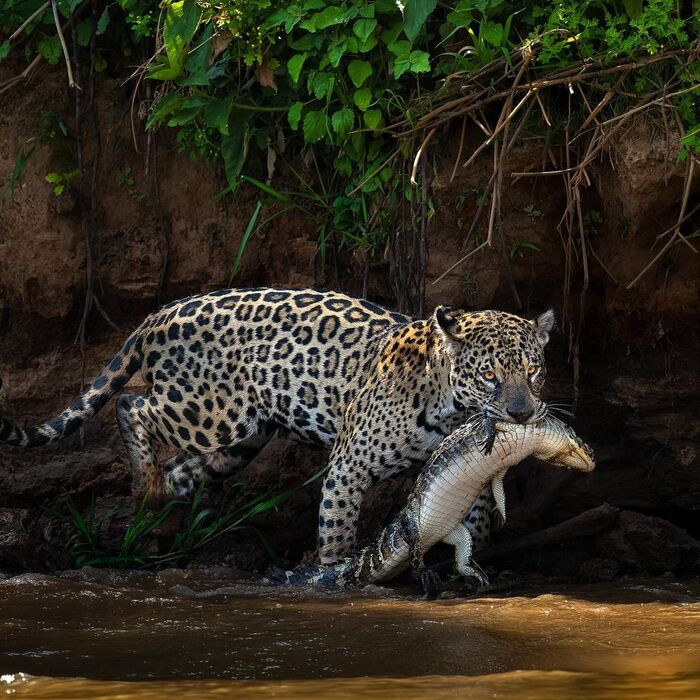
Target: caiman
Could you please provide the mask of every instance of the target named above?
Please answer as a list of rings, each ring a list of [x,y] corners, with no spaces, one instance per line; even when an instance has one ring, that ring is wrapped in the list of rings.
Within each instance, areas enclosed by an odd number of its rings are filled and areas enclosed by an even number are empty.
[[[419,475],[405,505],[384,529],[375,542],[344,561],[330,566],[306,565],[286,573],[282,582],[288,585],[313,585],[319,587],[345,587],[383,581],[392,578],[410,566],[426,588],[430,583],[423,559],[425,552],[439,541],[454,545],[456,569],[464,576],[482,577],[471,565],[471,536],[462,521],[484,487],[493,479],[495,502],[503,508],[502,479],[507,469],[531,455],[553,465],[590,473],[595,467],[593,452],[566,424],[551,416],[547,416],[536,423],[523,425],[503,422],[488,427],[480,417],[472,419],[449,435],[432,455]]]

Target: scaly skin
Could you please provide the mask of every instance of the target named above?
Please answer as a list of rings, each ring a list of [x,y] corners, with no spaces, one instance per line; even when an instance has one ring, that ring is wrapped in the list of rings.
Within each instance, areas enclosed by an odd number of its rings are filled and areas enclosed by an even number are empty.
[[[572,429],[554,417],[548,416],[535,424],[519,425],[502,422],[496,423],[496,433],[489,454],[484,454],[485,441],[490,441],[489,429],[478,420],[469,421],[444,440],[421,472],[404,508],[392,519],[374,544],[361,550],[355,557],[329,567],[307,566],[286,574],[286,583],[293,585],[311,584],[323,587],[343,587],[387,580],[409,567],[426,583],[423,554],[439,540],[455,545],[457,569],[464,575],[478,575],[470,565],[471,538],[462,521],[484,487],[494,478],[500,480],[507,469],[531,455],[554,465],[590,473],[595,467],[592,450],[576,436]]]

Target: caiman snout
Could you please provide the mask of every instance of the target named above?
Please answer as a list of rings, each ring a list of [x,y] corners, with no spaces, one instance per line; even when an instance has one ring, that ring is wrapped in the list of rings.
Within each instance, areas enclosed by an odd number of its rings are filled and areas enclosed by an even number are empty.
[[[595,468],[592,450],[585,445],[581,445],[571,444],[569,447],[564,449],[553,457],[546,460],[556,466],[560,466],[585,472],[592,472]]]

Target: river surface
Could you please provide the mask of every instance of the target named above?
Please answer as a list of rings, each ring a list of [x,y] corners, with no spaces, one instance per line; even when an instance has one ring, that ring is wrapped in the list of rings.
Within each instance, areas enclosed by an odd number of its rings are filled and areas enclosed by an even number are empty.
[[[93,570],[61,576],[26,575],[0,580],[0,694],[22,698],[145,700],[170,696],[183,700],[193,698],[445,698],[449,697],[535,699],[599,698],[653,700],[700,698],[700,583],[659,579],[590,586],[522,588],[507,594],[429,601],[421,600],[412,589],[368,588],[348,594],[279,590],[233,579],[227,571],[171,571],[158,574],[123,574]]]

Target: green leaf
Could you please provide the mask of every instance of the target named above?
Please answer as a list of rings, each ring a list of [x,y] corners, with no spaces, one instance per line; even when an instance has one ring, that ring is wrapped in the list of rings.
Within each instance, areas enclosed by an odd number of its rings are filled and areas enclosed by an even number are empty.
[[[299,38],[288,41],[288,46],[296,51],[302,52],[320,48],[323,43],[323,35],[306,34]]]
[[[469,27],[473,19],[473,11],[475,8],[476,3],[471,0],[462,1],[458,2],[454,10],[448,14],[446,18],[448,22],[456,27],[461,28]]]
[[[364,114],[364,119],[366,126],[370,129],[375,129],[379,126],[382,119],[382,114],[381,110],[375,109],[368,109]]]
[[[335,170],[349,178],[352,173],[352,162],[350,158],[346,155],[335,159],[334,162],[334,166]]]
[[[277,200],[286,203],[290,203],[291,201],[288,196],[281,192],[255,178],[246,175],[242,175],[241,180],[253,185],[272,197]]]
[[[110,19],[108,6],[106,6],[103,11],[97,23],[96,32],[98,36],[103,34],[110,22]]]
[[[359,13],[360,17],[367,18],[373,18],[375,15],[375,3],[370,4],[366,4],[359,7]]]
[[[288,121],[292,129],[296,130],[298,127],[302,112],[303,104],[302,102],[296,102],[290,106],[288,113]]]
[[[345,10],[341,7],[329,6],[312,17],[315,29],[323,29],[343,22]]]
[[[54,36],[41,40],[37,47],[40,53],[49,63],[53,65],[57,64],[62,54],[62,50],[58,36]]]
[[[181,71],[187,56],[187,49],[199,23],[201,13],[196,0],[177,0],[168,5],[164,24],[163,37],[170,69],[177,70],[178,76]]]
[[[367,40],[359,42],[357,49],[358,53],[367,53],[371,51],[378,43],[377,38],[372,34]]]
[[[232,119],[230,127],[230,135],[221,137],[221,151],[224,163],[224,168],[228,183],[232,190],[236,190],[238,183],[238,177],[247,157],[249,136],[248,121],[248,116],[239,115],[234,119]]]
[[[384,44],[388,46],[395,43],[397,39],[403,28],[402,23],[397,23],[382,32],[380,36]]]
[[[437,0],[406,0],[403,8],[404,26],[404,31],[406,35],[410,40],[414,40],[420,32],[427,19],[437,6]]]
[[[59,173],[55,172],[49,172],[45,177],[46,182],[54,184],[59,183],[63,180],[63,176]]]
[[[327,54],[330,64],[334,67],[338,67],[341,59],[347,49],[347,44],[344,40],[334,44],[328,49]]]
[[[200,106],[188,107],[183,107],[179,110],[168,120],[168,126],[173,127],[178,126],[182,126],[191,122],[200,114]]]
[[[360,88],[367,78],[373,73],[373,69],[370,63],[364,60],[354,59],[348,66],[348,73],[356,88]]]
[[[411,61],[410,54],[407,53],[396,57],[394,62],[394,66],[393,73],[395,78],[399,78],[406,72],[411,68]]]
[[[333,129],[338,136],[342,139],[352,130],[354,123],[354,115],[352,110],[348,107],[344,107],[333,114],[331,120]]]
[[[210,128],[217,129],[222,135],[229,136],[229,118],[232,108],[232,98],[212,98],[204,108],[204,116],[205,122]]]
[[[226,62],[224,61],[210,67],[206,72],[198,72],[186,78],[180,77],[177,81],[178,86],[209,86],[212,81],[226,73]]]
[[[392,53],[397,56],[402,56],[406,55],[410,53],[411,45],[409,41],[404,40],[400,40],[387,44],[387,49]]]
[[[214,23],[209,23],[199,35],[196,40],[197,47],[189,55],[185,63],[185,67],[190,74],[205,78],[206,74],[209,69],[209,58],[212,46],[211,41],[214,29]]]
[[[368,38],[372,35],[377,25],[377,19],[360,19],[355,22],[353,26],[353,31],[358,38],[363,42],[366,42]]]
[[[87,20],[78,23],[76,29],[76,37],[78,45],[82,47],[88,46],[90,43],[92,35],[92,22]]]
[[[430,72],[429,54],[423,51],[413,51],[410,55],[410,69],[412,73]]]
[[[229,276],[228,284],[230,286],[240,267],[243,254],[249,239],[253,231],[259,214],[263,204],[263,201],[258,201],[253,213],[250,218],[238,249],[236,257]]]
[[[489,43],[494,47],[499,47],[503,40],[503,26],[496,23],[487,23],[480,26],[479,36]]]
[[[308,90],[318,99],[322,99],[330,95],[333,90],[335,79],[333,73],[315,72],[310,78],[308,82]]]
[[[366,88],[361,88],[355,92],[353,96],[353,100],[355,104],[361,111],[365,111],[369,106],[371,102],[372,98],[372,93],[370,89]]]
[[[313,143],[322,139],[327,134],[327,119],[325,111],[321,110],[313,110],[306,114],[303,121],[303,126],[304,138],[306,143]]]
[[[0,43],[0,61],[4,60],[8,55],[10,50],[10,45],[9,40],[5,40],[1,45]]]
[[[268,17],[262,25],[261,28],[263,31],[267,30],[284,23],[290,19],[290,16],[287,9],[283,8],[278,10]]]
[[[300,54],[295,54],[289,61],[287,65],[287,69],[290,76],[294,83],[298,83],[301,71],[308,54],[306,53],[302,53]]]
[[[178,66],[171,66],[168,60],[167,56],[162,58],[162,62],[155,64],[149,68],[148,79],[155,79],[164,81],[176,79],[181,74],[181,68]]]
[[[182,95],[176,91],[160,98],[153,107],[149,118],[146,125],[147,129],[160,124],[170,115],[179,109],[182,103],[183,99]]]

